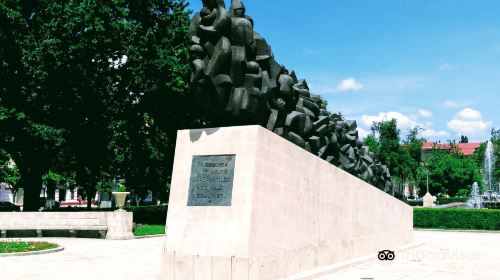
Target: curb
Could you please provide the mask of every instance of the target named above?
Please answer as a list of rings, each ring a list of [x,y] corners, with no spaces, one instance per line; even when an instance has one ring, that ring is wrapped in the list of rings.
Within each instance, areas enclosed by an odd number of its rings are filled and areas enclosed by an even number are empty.
[[[66,248],[63,246],[59,246],[59,247],[51,249],[43,250],[40,251],[24,252],[6,253],[0,254],[0,257],[12,257],[23,256],[40,255],[54,253],[59,252],[64,250]]]
[[[500,234],[500,231],[494,230],[467,230],[449,229],[432,229],[418,228],[414,228],[415,231],[424,231],[443,232],[454,232],[473,233],[487,233]]]
[[[165,237],[165,234],[158,234],[156,235],[150,235],[138,236],[134,236],[134,239],[141,239],[150,238]]]
[[[337,272],[341,270],[367,262],[377,260],[377,254],[372,254],[340,262],[330,265],[318,268],[305,272],[284,278],[281,280],[311,280]],[[414,242],[409,244],[401,246],[394,251],[399,252],[403,251],[416,248],[424,245],[426,243],[420,242]]]

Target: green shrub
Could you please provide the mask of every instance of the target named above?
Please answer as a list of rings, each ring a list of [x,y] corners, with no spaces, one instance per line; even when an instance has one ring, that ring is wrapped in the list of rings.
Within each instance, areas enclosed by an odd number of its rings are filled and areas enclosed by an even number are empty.
[[[451,197],[449,198],[440,198],[437,202],[438,205],[442,205],[447,204],[460,202],[467,202],[468,200],[468,198],[466,197]]]
[[[158,206],[127,206],[122,209],[133,212],[133,219],[134,223],[140,224],[157,225],[165,225],[166,221],[166,217],[168,208],[166,205],[162,205]]]
[[[423,201],[403,201],[406,203],[411,206],[423,206]]]
[[[414,227],[417,228],[453,229],[463,229],[486,230],[500,230],[500,210],[484,209],[471,209],[455,208],[447,209],[425,208],[414,208]]]

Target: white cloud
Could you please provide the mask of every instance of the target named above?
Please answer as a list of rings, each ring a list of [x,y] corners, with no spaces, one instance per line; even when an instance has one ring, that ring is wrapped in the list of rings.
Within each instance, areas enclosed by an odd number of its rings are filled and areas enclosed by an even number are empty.
[[[439,70],[444,72],[447,71],[451,70],[452,69],[451,65],[447,63],[445,63],[441,64],[438,68]]]
[[[369,127],[374,123],[372,122],[388,121],[392,119],[396,119],[399,127],[403,129],[414,128],[412,127],[420,126],[417,120],[413,117],[408,116],[399,112],[389,111],[391,112],[382,112],[377,115],[361,115],[361,121],[364,126]]]
[[[309,72],[302,75],[303,76],[308,77],[308,83],[312,91],[313,92],[319,94],[331,94],[346,91],[346,89],[357,90],[362,90],[367,93],[386,94],[391,93],[403,93],[412,92],[423,87],[423,86],[427,84],[427,78],[424,76],[372,76],[359,78],[350,77],[343,79],[339,78],[338,73],[332,72]],[[314,87],[310,86],[314,83]],[[352,85],[356,85],[353,88]]]
[[[367,130],[362,128],[358,128],[357,131],[358,129],[359,138],[362,139],[369,135],[371,132]]]
[[[433,138],[438,138],[449,137],[450,135],[450,133],[446,131],[442,130],[438,131],[431,129],[425,129],[421,132],[421,136],[425,138],[429,138],[427,139],[430,140]]]
[[[484,135],[492,126],[492,122],[488,122],[483,120],[482,115],[479,111],[469,108],[465,108],[456,114],[454,119],[453,119],[447,123],[448,128],[453,131],[458,135],[465,135],[475,137],[479,135]]]
[[[358,82],[353,78],[348,78],[346,79],[341,81],[341,82],[336,89],[337,92],[341,92],[356,91],[362,88],[363,88],[363,84],[362,84]]]
[[[457,117],[464,120],[469,120],[474,121],[481,120],[482,118],[482,116],[480,112],[476,110],[474,110],[470,108],[466,108],[464,109],[458,113],[457,112]]]
[[[446,102],[445,100],[444,107],[446,108],[450,108],[454,109],[457,108],[461,108],[466,107],[472,104],[472,102],[470,101],[460,101],[462,102],[451,100],[447,100]]]
[[[368,115],[366,114],[359,117],[361,126],[368,129],[374,122],[387,121],[393,119],[397,119],[398,127],[401,131],[403,137],[405,137],[408,129],[417,127],[421,128],[419,135],[431,141],[438,139],[444,139],[453,135],[449,131],[440,129],[433,128],[433,123],[431,117],[434,115],[430,112],[425,110],[419,110],[419,115],[407,115],[403,113],[394,111],[385,112],[381,112],[375,115]],[[467,117],[473,116],[473,113],[466,111],[463,115]]]
[[[432,115],[432,112],[422,109],[421,110],[420,108],[419,113],[422,117],[426,117],[427,118],[432,117],[433,113]]]

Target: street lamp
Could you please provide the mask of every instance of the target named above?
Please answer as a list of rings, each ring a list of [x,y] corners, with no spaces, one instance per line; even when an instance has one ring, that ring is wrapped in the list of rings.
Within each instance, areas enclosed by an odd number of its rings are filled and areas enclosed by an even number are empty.
[[[426,207],[433,207],[434,205],[434,201],[432,196],[429,191],[429,170],[425,164],[423,163],[420,164],[426,169],[427,173],[427,182],[426,184],[427,188],[427,192],[423,198],[423,206]]]
[[[426,169],[427,173],[426,171],[427,175],[427,184],[426,182],[427,189],[427,193],[429,193],[429,171],[430,170]]]
[[[425,168],[426,172],[426,183],[427,193],[431,193],[429,191],[429,170],[425,163],[423,163],[422,161],[421,166]]]

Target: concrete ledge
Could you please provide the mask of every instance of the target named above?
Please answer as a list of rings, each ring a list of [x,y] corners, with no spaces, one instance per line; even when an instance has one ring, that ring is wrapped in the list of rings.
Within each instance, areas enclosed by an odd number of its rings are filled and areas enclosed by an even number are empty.
[[[500,234],[500,231],[492,230],[467,230],[449,229],[430,229],[418,228],[413,229],[416,231],[427,231],[446,232],[455,232],[474,233],[489,233]]]
[[[165,237],[165,234],[158,234],[156,235],[150,235],[138,236],[134,236],[134,239],[139,239],[152,238]]]
[[[0,213],[0,237],[7,237],[6,231],[23,230],[37,230],[37,237],[42,237],[42,230],[69,230],[70,232],[91,230],[100,232],[101,236],[107,239],[133,239],[132,229],[133,223],[133,213],[120,210],[112,212],[4,212]]]
[[[8,253],[0,254],[0,257],[12,257],[23,256],[38,255],[54,253],[59,252],[64,250],[66,248],[63,246],[59,246],[59,247],[51,249],[36,251],[28,252],[24,252]]]

